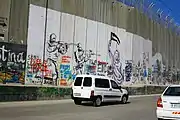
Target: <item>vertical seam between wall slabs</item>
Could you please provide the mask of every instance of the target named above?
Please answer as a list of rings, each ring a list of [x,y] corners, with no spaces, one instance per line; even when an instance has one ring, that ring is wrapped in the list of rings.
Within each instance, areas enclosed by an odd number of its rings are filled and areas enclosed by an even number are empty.
[[[10,37],[11,39],[10,35],[10,31],[11,19],[12,7],[12,2],[13,0],[10,1],[10,7],[9,5],[10,9],[9,15],[9,19],[8,22],[9,20],[8,27],[8,35],[7,40],[8,38],[7,42],[10,42]]]
[[[97,37],[95,41],[96,47],[96,69],[95,73],[97,76],[98,64],[98,58],[97,60],[98,54],[98,49],[97,51],[99,44],[99,37],[98,32],[99,34],[98,30],[98,26],[99,22],[95,22],[97,23]],[[99,5],[99,1],[97,6],[98,8],[98,12],[97,10],[95,17],[96,17],[95,20],[97,17],[97,13],[101,13],[100,12],[99,8],[100,9]]]
[[[85,47],[85,56],[87,55],[87,51],[86,53],[87,47],[87,36],[88,24],[88,19],[86,17],[86,34]],[[86,62],[83,64],[85,64],[83,70],[83,74],[85,72]],[[88,12],[88,9],[87,10]],[[88,14],[88,13],[87,12],[87,14]]]
[[[74,15],[74,22],[73,35],[73,44],[72,48],[73,46],[72,53],[72,68],[73,70],[74,62],[74,60],[73,62],[74,58],[74,51],[75,39],[75,35],[76,31],[75,33],[76,27],[76,15]]]
[[[106,2],[105,0],[104,5],[105,3],[104,10],[106,13],[106,15],[104,17],[104,22],[106,22],[107,22],[106,17],[108,16],[107,5],[107,0]],[[107,48],[108,46],[109,39],[109,35],[106,25],[105,27],[105,23],[104,23],[106,36],[107,38]],[[106,56],[107,62],[109,62],[109,58],[108,49],[107,52]]]
[[[59,40],[61,40],[61,31],[62,27],[61,29],[62,25],[62,13],[63,15],[62,10],[62,5],[59,6],[61,7],[60,10],[61,8],[60,13],[60,17],[59,15],[60,19],[59,32]],[[64,1],[60,0],[60,4],[64,4],[62,2]],[[61,74],[59,74],[60,79],[61,78]]]
[[[47,29],[47,23],[48,9],[48,1],[50,0],[46,0],[46,7],[45,20],[45,24],[44,28],[45,26],[44,33],[44,43],[43,56],[43,63],[44,65],[45,57],[45,51],[46,47],[45,49],[46,45],[46,41]],[[43,71],[42,73],[42,79],[43,83],[41,81],[41,85],[44,83]],[[56,82],[56,84],[57,84],[57,83]]]

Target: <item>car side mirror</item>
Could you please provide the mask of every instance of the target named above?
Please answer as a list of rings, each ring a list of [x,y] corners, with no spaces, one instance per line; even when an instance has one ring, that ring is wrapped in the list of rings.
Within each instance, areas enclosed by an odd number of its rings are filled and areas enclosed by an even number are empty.
[[[121,90],[122,87],[120,86],[117,87]]]
[[[122,91],[123,93],[122,89],[121,85],[120,87],[119,85],[118,88],[122,94]]]

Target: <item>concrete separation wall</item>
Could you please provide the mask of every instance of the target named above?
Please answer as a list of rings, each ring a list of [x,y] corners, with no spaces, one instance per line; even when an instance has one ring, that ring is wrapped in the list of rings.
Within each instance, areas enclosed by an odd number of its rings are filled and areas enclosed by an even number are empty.
[[[140,11],[132,7],[128,7],[120,2],[114,2],[114,0],[16,0],[1,0],[0,11],[0,37],[1,41],[0,46],[2,50],[0,54],[3,56],[0,60],[0,84],[13,84],[38,85],[71,86],[77,74],[90,74],[107,75],[123,85],[132,84],[147,84],[160,85],[179,84],[180,78],[180,57],[179,53],[180,37],[162,25],[150,19]],[[18,44],[22,44],[24,49],[20,51],[15,49]],[[13,44],[7,44],[4,42],[9,42]],[[17,56],[21,56],[19,61]],[[118,72],[114,72],[117,68]],[[8,55],[12,56],[9,59]]]
[[[48,87],[32,86],[26,87],[28,86],[0,86],[0,102],[17,101],[29,101],[50,100],[54,100],[69,99],[71,94],[71,88],[50,87]],[[166,87],[166,86],[134,86],[130,87],[123,87],[126,88],[128,90],[130,95],[140,95],[157,94],[161,94]]]

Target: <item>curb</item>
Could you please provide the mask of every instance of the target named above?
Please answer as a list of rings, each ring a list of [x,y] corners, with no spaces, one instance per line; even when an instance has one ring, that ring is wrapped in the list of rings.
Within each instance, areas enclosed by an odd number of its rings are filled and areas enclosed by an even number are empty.
[[[60,104],[71,103],[74,101],[71,99],[65,99],[61,100],[55,100],[41,101],[27,101],[13,102],[0,102],[0,108],[5,107],[24,107],[22,106],[26,107],[31,106],[41,105],[45,105]],[[161,94],[154,94],[150,95],[136,95],[130,96],[128,97],[133,98],[148,97],[158,96]]]
[[[16,102],[4,102],[0,103],[0,108],[3,107],[16,107],[29,106],[44,105],[60,104],[61,104],[74,102],[71,100],[73,99],[65,99],[61,100],[54,100],[40,101],[22,101],[18,102],[20,101]]]

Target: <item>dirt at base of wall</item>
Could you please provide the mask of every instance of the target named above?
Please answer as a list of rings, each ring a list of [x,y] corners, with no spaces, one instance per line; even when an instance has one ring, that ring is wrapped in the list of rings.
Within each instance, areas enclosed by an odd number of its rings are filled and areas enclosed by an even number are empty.
[[[71,97],[72,89],[70,88],[52,87],[43,87],[29,86],[31,87],[23,86],[0,86],[0,102],[20,101],[27,101],[44,100],[53,100],[68,99]],[[131,95],[140,95],[157,94],[161,94],[167,86],[149,86],[143,85],[145,86],[137,87],[122,87],[128,90],[130,96]]]

